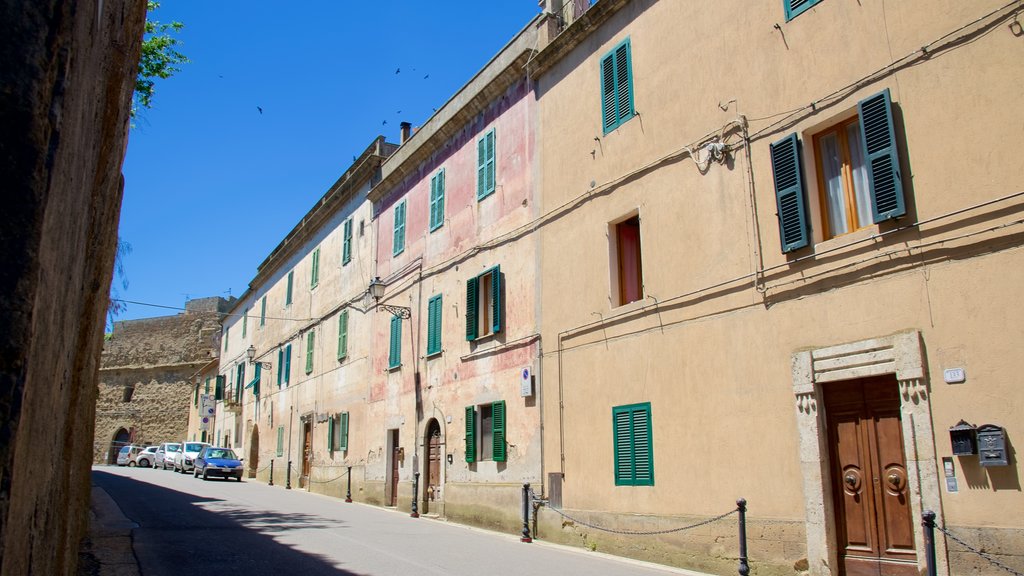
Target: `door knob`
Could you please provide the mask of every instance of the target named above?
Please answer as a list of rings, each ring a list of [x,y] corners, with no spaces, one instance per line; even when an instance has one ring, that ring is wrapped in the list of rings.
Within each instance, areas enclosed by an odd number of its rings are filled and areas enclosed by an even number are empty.
[[[898,474],[894,473],[890,473],[887,478],[888,481],[893,488],[898,488],[900,484],[900,478]]]
[[[845,475],[844,480],[849,487],[852,488],[856,485],[857,481],[856,477],[853,473],[849,473]]]

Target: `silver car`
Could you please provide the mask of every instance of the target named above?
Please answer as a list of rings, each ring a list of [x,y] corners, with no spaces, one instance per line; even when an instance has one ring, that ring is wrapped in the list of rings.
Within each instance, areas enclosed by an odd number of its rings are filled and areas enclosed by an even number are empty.
[[[173,467],[175,454],[180,451],[181,444],[175,442],[173,443],[163,443],[159,445],[155,454],[154,467],[158,467],[166,470]]]
[[[180,451],[175,453],[173,463],[174,472],[189,473],[194,467],[194,462],[199,452],[205,447],[212,445],[205,442],[184,442]]]
[[[143,450],[143,446],[129,445],[125,445],[120,450],[116,459],[116,464],[119,466],[127,466],[132,467],[136,466],[135,457]]]
[[[149,446],[145,448],[134,457],[135,465],[139,467],[149,467],[154,466],[155,458],[155,454],[159,446]]]

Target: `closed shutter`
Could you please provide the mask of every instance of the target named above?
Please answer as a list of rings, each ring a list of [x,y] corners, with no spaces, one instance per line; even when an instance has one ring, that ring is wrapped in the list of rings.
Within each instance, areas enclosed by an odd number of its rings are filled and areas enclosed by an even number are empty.
[[[783,0],[786,20],[790,20],[799,14],[803,12],[812,6],[820,2],[822,0]]]
[[[614,407],[613,412],[614,442],[614,458],[615,480],[616,485],[630,484],[632,479],[632,447],[631,420],[629,410]]]
[[[293,294],[293,287],[294,271],[290,271],[287,278],[286,293],[286,300],[285,304],[289,306],[292,302]]]
[[[340,416],[340,434],[339,443],[336,449],[343,451],[348,451],[349,421],[349,412],[343,412]]]
[[[431,180],[430,213],[430,230],[432,231],[442,226],[444,219],[445,173],[444,169],[440,169]]]
[[[807,211],[804,196],[799,142],[795,132],[770,146],[774,182],[776,195],[782,252],[787,253],[809,245],[809,231]]]
[[[492,455],[494,461],[504,462],[507,458],[506,445],[506,407],[504,401],[499,401],[492,405],[493,446]]]
[[[885,90],[859,102],[858,107],[861,129],[862,151],[868,171],[872,202],[872,214],[874,223],[903,216],[906,212],[892,113],[892,106],[889,89]]]
[[[278,388],[281,388],[283,383],[283,379],[285,372],[284,353],[284,349],[279,349],[277,366],[278,366],[277,384]]]
[[[339,360],[345,358],[347,355],[347,338],[349,314],[348,310],[343,310],[339,316],[339,331],[337,356]]]
[[[265,326],[266,316],[266,307],[267,299],[264,295],[261,300],[261,306],[260,327]]]
[[[312,253],[311,276],[310,275],[311,283],[311,289],[316,287],[318,285],[319,275],[319,263],[320,249],[318,248]]]
[[[639,409],[632,412],[632,421],[634,452],[634,485],[653,485],[653,468],[651,444],[651,426],[649,409]]]
[[[428,334],[427,351],[428,355],[441,352],[441,327],[442,299],[442,295],[436,295],[429,300],[428,305]]]
[[[496,177],[495,170],[495,130],[492,129],[484,136],[485,144],[486,163],[485,170],[485,195],[492,193],[495,189],[495,181]]]
[[[328,451],[333,454],[335,447],[334,443],[335,433],[335,416],[331,416],[328,420],[327,443]]]
[[[307,345],[306,356],[305,373],[310,374],[313,370],[314,337],[315,333],[311,331],[307,335]]]
[[[500,266],[492,268],[489,272],[491,275],[491,304],[492,332],[497,333],[501,331],[502,325],[502,305],[501,298],[502,292]]]
[[[290,382],[290,366],[292,354],[291,350],[293,345],[289,344],[285,347],[284,378],[284,385],[288,386]]]
[[[467,303],[466,308],[466,337],[467,341],[472,341],[477,338],[479,317],[479,294],[479,281],[478,277],[472,277],[467,282],[466,299]]]
[[[478,169],[477,196],[478,200],[482,198],[486,195],[486,172],[487,168],[486,155],[486,149],[485,138],[478,139]]]
[[[405,229],[405,217],[406,201],[404,200],[397,204],[394,211],[394,222],[393,245],[393,255],[397,255],[404,251]]]
[[[345,221],[343,229],[343,239],[342,262],[343,265],[349,263],[351,259],[352,222],[351,217]]]
[[[475,406],[469,406],[465,408],[465,459],[468,464],[476,461],[476,449],[475,410]]]
[[[277,428],[277,437],[276,456],[282,456],[284,451],[284,429],[282,425]]]
[[[246,338],[247,332],[247,325],[248,309],[247,307],[243,310],[242,335],[242,339]]]
[[[224,391],[226,378],[222,375],[216,376],[215,389],[215,400],[224,400]]]
[[[392,316],[390,327],[389,367],[390,368],[395,368],[401,365],[401,318],[396,316]]]
[[[614,62],[614,54],[609,54],[601,60],[601,88],[602,110],[602,123],[605,134],[615,127],[617,117],[615,91]]]
[[[654,485],[653,460],[653,453],[651,437],[650,403],[613,407],[614,461],[615,485]]]
[[[604,133],[609,133],[634,115],[631,63],[631,45],[628,38],[600,60],[602,120]]]
[[[255,365],[255,371],[253,389],[253,394],[258,397],[260,395],[261,373],[261,365],[258,361]]]

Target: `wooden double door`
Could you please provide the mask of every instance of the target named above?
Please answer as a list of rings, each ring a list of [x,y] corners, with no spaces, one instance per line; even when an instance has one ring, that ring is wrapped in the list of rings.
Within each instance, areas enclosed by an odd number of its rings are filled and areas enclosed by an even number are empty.
[[[918,572],[901,419],[898,385],[893,375],[827,384],[823,387],[830,450],[831,480],[836,520],[840,576],[917,576]]]

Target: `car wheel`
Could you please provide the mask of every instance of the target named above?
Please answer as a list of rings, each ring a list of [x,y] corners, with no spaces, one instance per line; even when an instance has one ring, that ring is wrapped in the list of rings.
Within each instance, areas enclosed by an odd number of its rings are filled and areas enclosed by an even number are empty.
[[[149,461],[146,459],[143,459],[139,460],[138,465],[141,467],[149,467],[150,465]]]
[[[202,478],[204,481],[208,481],[209,480],[208,473],[204,470],[203,475],[202,473]]]
[[[128,464],[128,467],[136,467],[136,462],[132,461],[131,460]]]
[[[242,482],[242,476],[238,475],[240,476],[236,476],[237,483],[238,482]]]

